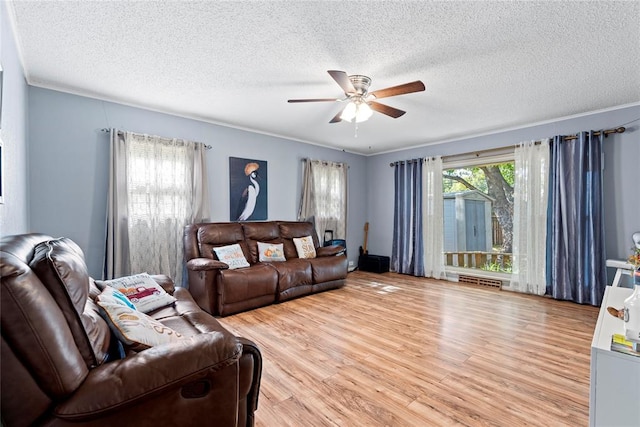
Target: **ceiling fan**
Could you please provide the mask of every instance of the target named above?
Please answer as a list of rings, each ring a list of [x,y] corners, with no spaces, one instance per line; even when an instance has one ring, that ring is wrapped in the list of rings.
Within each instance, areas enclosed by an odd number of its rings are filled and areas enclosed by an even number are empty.
[[[368,92],[371,82],[371,78],[363,75],[354,75],[348,76],[345,71],[331,70],[327,71],[343,90],[345,94],[345,98],[294,99],[289,99],[288,103],[317,102],[347,102],[347,104],[331,119],[329,123],[336,123],[341,121],[360,122],[367,120],[372,114],[373,110],[394,118],[398,118],[405,114],[405,111],[374,101],[381,98],[401,95],[425,90],[425,86],[420,80],[371,92]]]

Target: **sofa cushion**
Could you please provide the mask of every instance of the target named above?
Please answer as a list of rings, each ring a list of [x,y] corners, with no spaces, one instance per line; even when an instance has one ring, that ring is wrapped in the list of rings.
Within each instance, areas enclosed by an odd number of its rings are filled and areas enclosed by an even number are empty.
[[[266,295],[271,295],[275,296],[278,279],[278,275],[275,269],[269,264],[256,264],[248,268],[233,270],[220,270],[218,280],[218,291],[222,305],[243,301]]]
[[[144,313],[148,313],[161,307],[175,303],[175,298],[167,293],[161,286],[146,273],[143,273],[105,281],[96,281],[96,285],[103,290],[106,286],[116,289],[125,296],[133,304],[135,309]]]
[[[85,314],[85,309],[89,294],[90,280],[82,251],[78,245],[69,238],[59,238],[41,242],[34,249],[34,254],[29,265],[39,278],[52,296],[62,312],[73,335],[74,340],[88,368],[97,366],[107,359],[110,340],[110,333],[107,325],[90,306]]]
[[[315,284],[337,280],[344,279],[346,278],[348,269],[348,259],[344,256],[329,256],[325,257],[319,257],[314,259],[308,260],[311,266],[313,279],[313,283]]]
[[[258,254],[258,262],[282,262],[287,260],[284,255],[283,244],[257,242]]]
[[[278,294],[290,288],[306,285],[312,285],[312,272],[309,260],[293,258],[284,263],[273,263],[272,266],[278,273]]]
[[[7,379],[4,371],[11,365],[4,360],[10,353],[5,351],[5,341],[25,369],[30,372],[37,384],[37,388],[45,393],[49,399],[64,399],[84,381],[89,370],[84,358],[75,343],[75,339],[62,311],[48,290],[27,263],[32,256],[33,246],[28,246],[28,253],[24,253],[23,249],[29,244],[37,245],[36,239],[49,236],[35,235],[25,237],[24,242],[4,238],[0,247],[0,259],[2,266],[2,292],[0,313],[2,322],[2,386],[4,392]],[[11,390],[12,394],[33,400],[36,405],[39,395],[27,396],[23,393],[29,384],[20,384],[19,390]],[[4,406],[6,396],[3,392],[2,400]],[[2,413],[4,423],[5,410],[3,406]],[[34,410],[34,406],[29,405],[29,410]]]
[[[280,236],[284,244],[285,257],[289,259],[298,257],[297,251],[293,242],[293,238],[297,238],[307,236],[311,236],[313,240],[314,248],[319,246],[315,230],[312,223],[307,222],[283,221],[278,223],[280,231]]]
[[[251,265],[260,262],[258,242],[267,243],[272,243],[277,244],[282,243],[282,239],[280,237],[280,229],[277,222],[270,221],[272,222],[242,222],[242,228],[244,231],[244,236],[246,245],[249,252],[249,257],[247,259]]]
[[[210,223],[208,224],[202,224],[197,231],[197,239],[199,247],[199,256],[212,259],[219,260],[216,255],[212,250],[214,247],[218,247],[230,245],[235,243],[239,243],[248,260],[248,250],[246,247],[242,226],[240,223]]]
[[[248,261],[252,264],[259,262],[259,250],[257,246],[258,242],[278,244],[283,242],[281,240],[279,227],[277,222],[246,222],[242,224],[246,243],[249,251],[249,257]]]
[[[214,318],[200,309],[187,289],[183,288],[176,288],[175,296],[177,300],[174,305],[161,308],[149,314],[150,317],[186,337],[196,336],[203,333],[218,332],[225,332],[223,326]]]
[[[244,234],[244,238],[257,241],[272,241],[280,238],[280,230],[277,222],[270,221],[272,222],[243,222],[242,226]]]
[[[239,244],[234,244],[226,246],[212,248],[220,262],[226,263],[229,267],[229,269],[235,269],[249,267],[250,265],[247,261],[243,252]]]
[[[42,242],[34,248],[34,255],[29,264],[46,286],[51,287],[50,289],[55,296],[61,296],[74,307],[76,312],[82,312],[89,293],[90,280],[82,251],[78,245],[69,238],[59,238]]]
[[[316,257],[316,253],[312,238],[311,236],[304,236],[306,237],[293,238],[294,245],[295,245],[298,258],[305,259],[310,259]]]

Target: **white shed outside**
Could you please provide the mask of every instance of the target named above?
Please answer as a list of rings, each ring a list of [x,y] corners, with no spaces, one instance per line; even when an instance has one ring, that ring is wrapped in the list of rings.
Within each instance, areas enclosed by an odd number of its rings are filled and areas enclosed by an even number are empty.
[[[475,251],[490,252],[492,248],[492,228],[491,215],[493,199],[478,190],[456,192],[443,194],[444,204],[444,252],[464,252]]]

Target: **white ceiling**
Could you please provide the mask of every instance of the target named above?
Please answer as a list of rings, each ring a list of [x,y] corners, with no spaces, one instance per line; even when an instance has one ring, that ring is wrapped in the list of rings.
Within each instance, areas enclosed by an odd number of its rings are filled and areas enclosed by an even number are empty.
[[[10,1],[9,8],[28,84],[104,99],[364,154],[371,154],[485,133],[633,103],[640,102],[640,1],[564,2],[258,1],[198,2],[172,1]],[[334,69],[372,77],[371,91],[420,79],[426,84],[426,91],[380,100],[408,113],[396,120],[378,113],[360,125],[355,139],[353,123],[328,123],[343,105],[336,103],[289,104],[287,98],[338,98],[344,94],[326,71]]]

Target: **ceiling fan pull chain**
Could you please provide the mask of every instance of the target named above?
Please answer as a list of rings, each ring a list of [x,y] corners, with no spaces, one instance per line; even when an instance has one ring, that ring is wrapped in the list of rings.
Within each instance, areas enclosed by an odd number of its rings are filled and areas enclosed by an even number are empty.
[[[358,122],[354,120],[355,128],[354,138],[357,138],[358,136]]]

